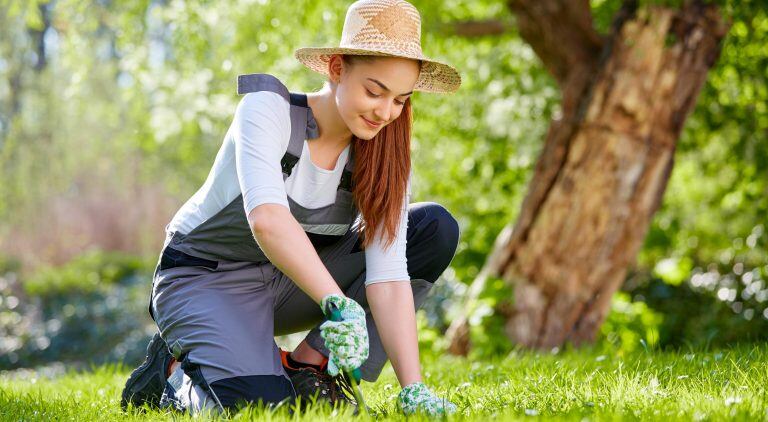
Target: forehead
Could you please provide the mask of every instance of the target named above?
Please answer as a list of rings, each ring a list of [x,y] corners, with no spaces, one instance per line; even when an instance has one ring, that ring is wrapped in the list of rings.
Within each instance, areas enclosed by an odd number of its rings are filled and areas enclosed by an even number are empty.
[[[359,76],[362,81],[375,84],[367,78],[375,79],[379,81],[392,91],[398,93],[404,93],[412,90],[418,78],[420,70],[418,61],[409,59],[394,57],[377,57],[373,62],[360,62],[354,67],[353,72]]]

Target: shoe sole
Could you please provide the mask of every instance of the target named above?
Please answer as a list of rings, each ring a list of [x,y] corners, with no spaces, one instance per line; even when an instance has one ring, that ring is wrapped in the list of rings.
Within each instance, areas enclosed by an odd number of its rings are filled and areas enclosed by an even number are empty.
[[[165,345],[159,334],[155,334],[147,348],[147,356],[145,362],[132,372],[127,381],[123,390],[121,400],[121,406],[123,410],[127,409],[129,403],[133,403],[134,407],[139,407],[146,403],[152,405],[158,406],[164,387],[164,379],[165,369],[161,367],[166,360],[160,352]]]

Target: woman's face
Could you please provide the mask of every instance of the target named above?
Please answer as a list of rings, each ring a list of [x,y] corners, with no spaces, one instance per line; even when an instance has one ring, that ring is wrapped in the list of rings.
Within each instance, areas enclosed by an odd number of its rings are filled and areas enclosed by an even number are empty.
[[[406,100],[410,97],[419,75],[420,70],[418,61],[414,60],[394,57],[380,57],[371,62],[359,61],[350,67],[342,63],[337,68],[340,72],[340,80],[337,86],[335,95],[337,107],[342,118],[352,133],[360,139],[372,139],[383,127],[396,119],[402,111]],[[340,55],[336,61],[341,62]]]

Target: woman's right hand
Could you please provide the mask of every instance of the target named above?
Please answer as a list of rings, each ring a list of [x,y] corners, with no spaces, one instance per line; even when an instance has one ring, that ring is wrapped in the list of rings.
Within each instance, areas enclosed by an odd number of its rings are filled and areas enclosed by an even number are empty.
[[[329,294],[322,299],[320,303],[323,312],[329,320],[320,325],[320,332],[330,353],[328,357],[328,373],[333,376],[337,376],[340,370],[351,371],[361,366],[368,357],[369,351],[369,342],[365,316],[365,312],[357,302],[350,298],[337,294]],[[329,310],[336,309],[341,317],[341,321],[332,321]]]

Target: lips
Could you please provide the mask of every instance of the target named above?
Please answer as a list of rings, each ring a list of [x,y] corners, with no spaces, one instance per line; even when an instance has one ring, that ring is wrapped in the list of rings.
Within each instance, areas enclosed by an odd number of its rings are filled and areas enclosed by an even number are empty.
[[[375,123],[369,120],[362,116],[361,117],[366,123],[369,127],[373,128],[377,128],[381,126],[381,123]]]

